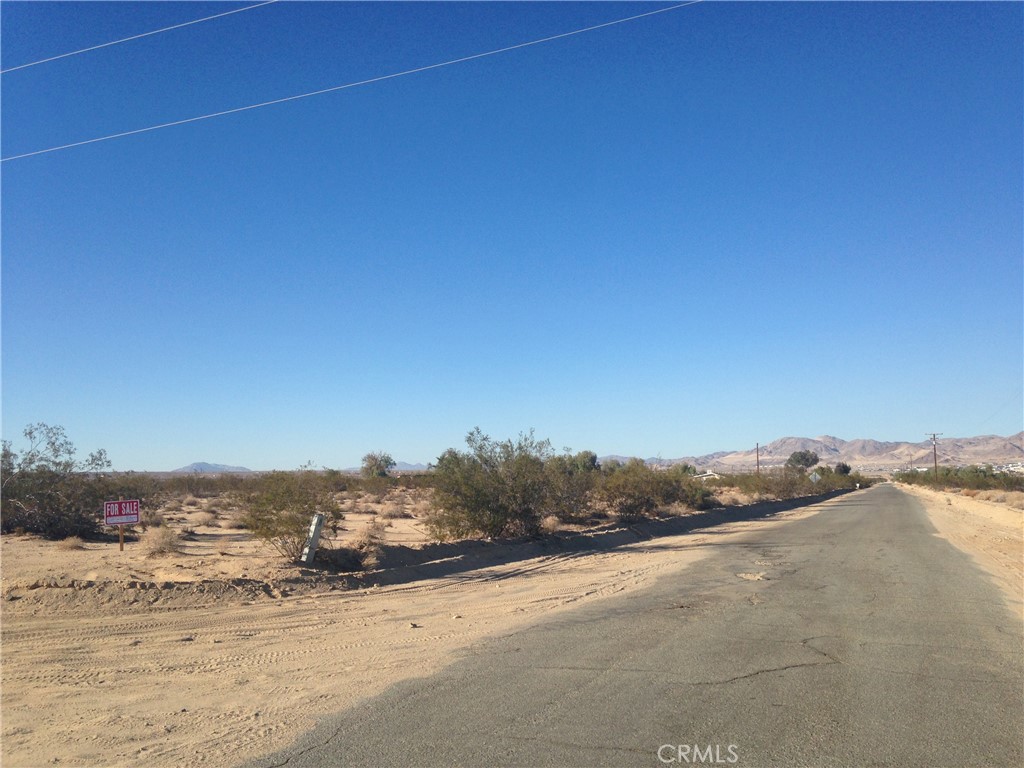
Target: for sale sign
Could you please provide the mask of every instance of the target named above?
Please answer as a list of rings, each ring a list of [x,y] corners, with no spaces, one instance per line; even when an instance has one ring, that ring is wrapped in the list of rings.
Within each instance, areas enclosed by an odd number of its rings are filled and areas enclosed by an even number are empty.
[[[140,521],[140,502],[137,500],[108,501],[104,503],[104,524],[110,526],[116,526],[138,524]]]

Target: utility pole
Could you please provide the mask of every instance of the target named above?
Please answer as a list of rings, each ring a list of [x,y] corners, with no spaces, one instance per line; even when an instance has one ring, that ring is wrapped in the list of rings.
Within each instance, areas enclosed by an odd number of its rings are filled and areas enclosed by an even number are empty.
[[[944,433],[930,433],[930,435],[925,435],[930,437],[933,447],[933,462],[934,472],[936,480],[938,479],[937,456],[937,437]]]
[[[758,475],[760,474],[759,457],[759,442],[756,445],[756,474]]]

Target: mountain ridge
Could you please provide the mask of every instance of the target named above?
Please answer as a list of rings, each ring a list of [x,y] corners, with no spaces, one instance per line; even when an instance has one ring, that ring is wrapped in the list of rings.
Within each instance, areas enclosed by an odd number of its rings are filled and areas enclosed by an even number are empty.
[[[879,441],[865,438],[857,438],[849,441],[827,435],[815,438],[795,437],[783,437],[754,449],[716,453],[657,462],[666,465],[687,462],[701,469],[743,469],[755,467],[759,460],[762,467],[783,465],[793,452],[807,450],[817,453],[823,465],[843,462],[860,469],[894,469],[915,466],[931,466],[933,459],[933,446],[929,438],[918,442]],[[1024,462],[1024,431],[1009,436],[987,435],[968,437],[939,438],[936,445],[939,465],[1002,464]]]
[[[734,451],[718,451],[700,456],[690,456],[672,459],[650,458],[645,460],[649,465],[668,466],[685,462],[701,470],[742,471],[757,466],[759,454],[760,467],[782,466],[795,451],[809,450],[817,453],[821,463],[833,465],[843,462],[856,469],[871,470],[888,470],[920,466],[931,466],[933,459],[931,440],[926,439],[919,442],[893,441],[879,441],[867,438],[843,439],[828,434],[814,438],[786,436],[756,448]],[[1024,431],[1009,436],[987,435],[968,437],[940,438],[937,443],[939,464],[946,465],[995,464],[1024,463]],[[205,462],[195,462],[170,473],[247,473],[253,471],[246,468]],[[428,464],[397,462],[393,470],[400,472],[418,472],[428,470]],[[625,463],[630,456],[611,454],[599,457],[601,464],[613,460]],[[354,467],[341,471],[358,474],[359,468]]]
[[[244,467],[227,465],[205,462],[193,462],[193,463],[171,471],[171,473],[177,474],[186,473],[249,473],[253,471]]]

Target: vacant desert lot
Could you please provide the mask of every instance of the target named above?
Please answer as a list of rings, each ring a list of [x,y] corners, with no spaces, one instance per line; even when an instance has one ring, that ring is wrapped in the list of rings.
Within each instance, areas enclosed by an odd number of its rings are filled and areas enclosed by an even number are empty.
[[[3,537],[3,710],[2,765],[227,765],[280,748],[313,725],[318,716],[345,708],[403,678],[431,674],[488,636],[503,633],[580,603],[643,587],[658,576],[694,565],[711,547],[744,533],[814,514],[829,502],[715,526],[715,531],[650,537],[651,523],[604,533],[616,545],[579,550],[558,539],[509,545],[467,544],[438,549],[436,560],[398,570],[387,586],[362,587],[351,577],[327,577],[280,564],[243,532],[230,527],[230,514],[218,510],[211,520],[208,502],[197,501],[179,512],[176,524],[194,529],[180,554],[151,557],[134,541],[121,553],[114,542],[73,549],[27,537]],[[942,536],[976,554],[1019,608],[1022,552],[1021,511],[973,499],[920,492]],[[410,544],[423,540],[413,501],[408,502],[411,517],[392,517],[388,538]],[[380,510],[354,509],[348,514],[342,536],[353,535]]]

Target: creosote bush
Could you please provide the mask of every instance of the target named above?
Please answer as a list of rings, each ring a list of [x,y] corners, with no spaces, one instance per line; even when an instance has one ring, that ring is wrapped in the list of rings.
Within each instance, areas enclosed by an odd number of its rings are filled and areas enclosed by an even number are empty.
[[[934,470],[903,472],[894,474],[894,479],[907,484],[922,485],[940,489],[999,490],[1006,491],[1024,491],[1024,475],[1007,472],[1000,472],[989,466],[945,467],[939,465],[937,478]]]
[[[496,441],[485,435],[477,428],[466,436],[468,451],[447,450],[438,460],[433,475],[434,489],[434,510],[427,518],[427,526],[436,538],[445,539],[481,535],[489,537],[538,534],[540,522],[547,510],[549,492],[544,463],[552,455],[549,441],[537,441],[532,434],[521,434],[517,440]]]
[[[714,504],[713,493],[693,480],[693,468],[683,464],[666,471],[653,469],[637,458],[623,465],[613,461],[601,468],[593,452],[553,454],[549,440],[537,440],[532,432],[520,435],[516,440],[495,441],[477,429],[467,436],[468,451],[448,450],[438,460],[431,478],[434,485],[433,508],[426,518],[430,532],[440,540],[478,535],[492,537],[540,534],[553,526],[547,519],[565,523],[592,518],[605,507],[612,510],[619,519],[629,521],[648,516],[669,505],[683,503],[699,510]]]
[[[41,535],[50,539],[62,539],[73,536],[85,538],[95,537],[99,531],[102,506],[109,483],[90,475],[110,468],[110,463],[103,449],[93,453],[84,461],[78,461],[74,447],[61,427],[40,423],[27,426],[23,432],[28,447],[20,454],[14,453],[10,441],[3,441],[0,468],[2,476],[2,507],[0,511],[0,526],[4,533],[20,530]]]
[[[242,519],[255,536],[268,544],[289,560],[298,560],[302,553],[313,514],[321,513],[326,516],[325,525],[342,518],[341,509],[323,476],[307,467],[294,472],[275,471],[260,476],[245,498],[247,510]],[[329,548],[331,544],[329,537],[321,537],[320,546]]]
[[[633,459],[607,476],[601,486],[600,495],[603,500],[615,513],[621,521],[633,521],[652,514],[660,504],[666,501],[667,485],[662,481],[668,478],[661,477],[638,459]]]

